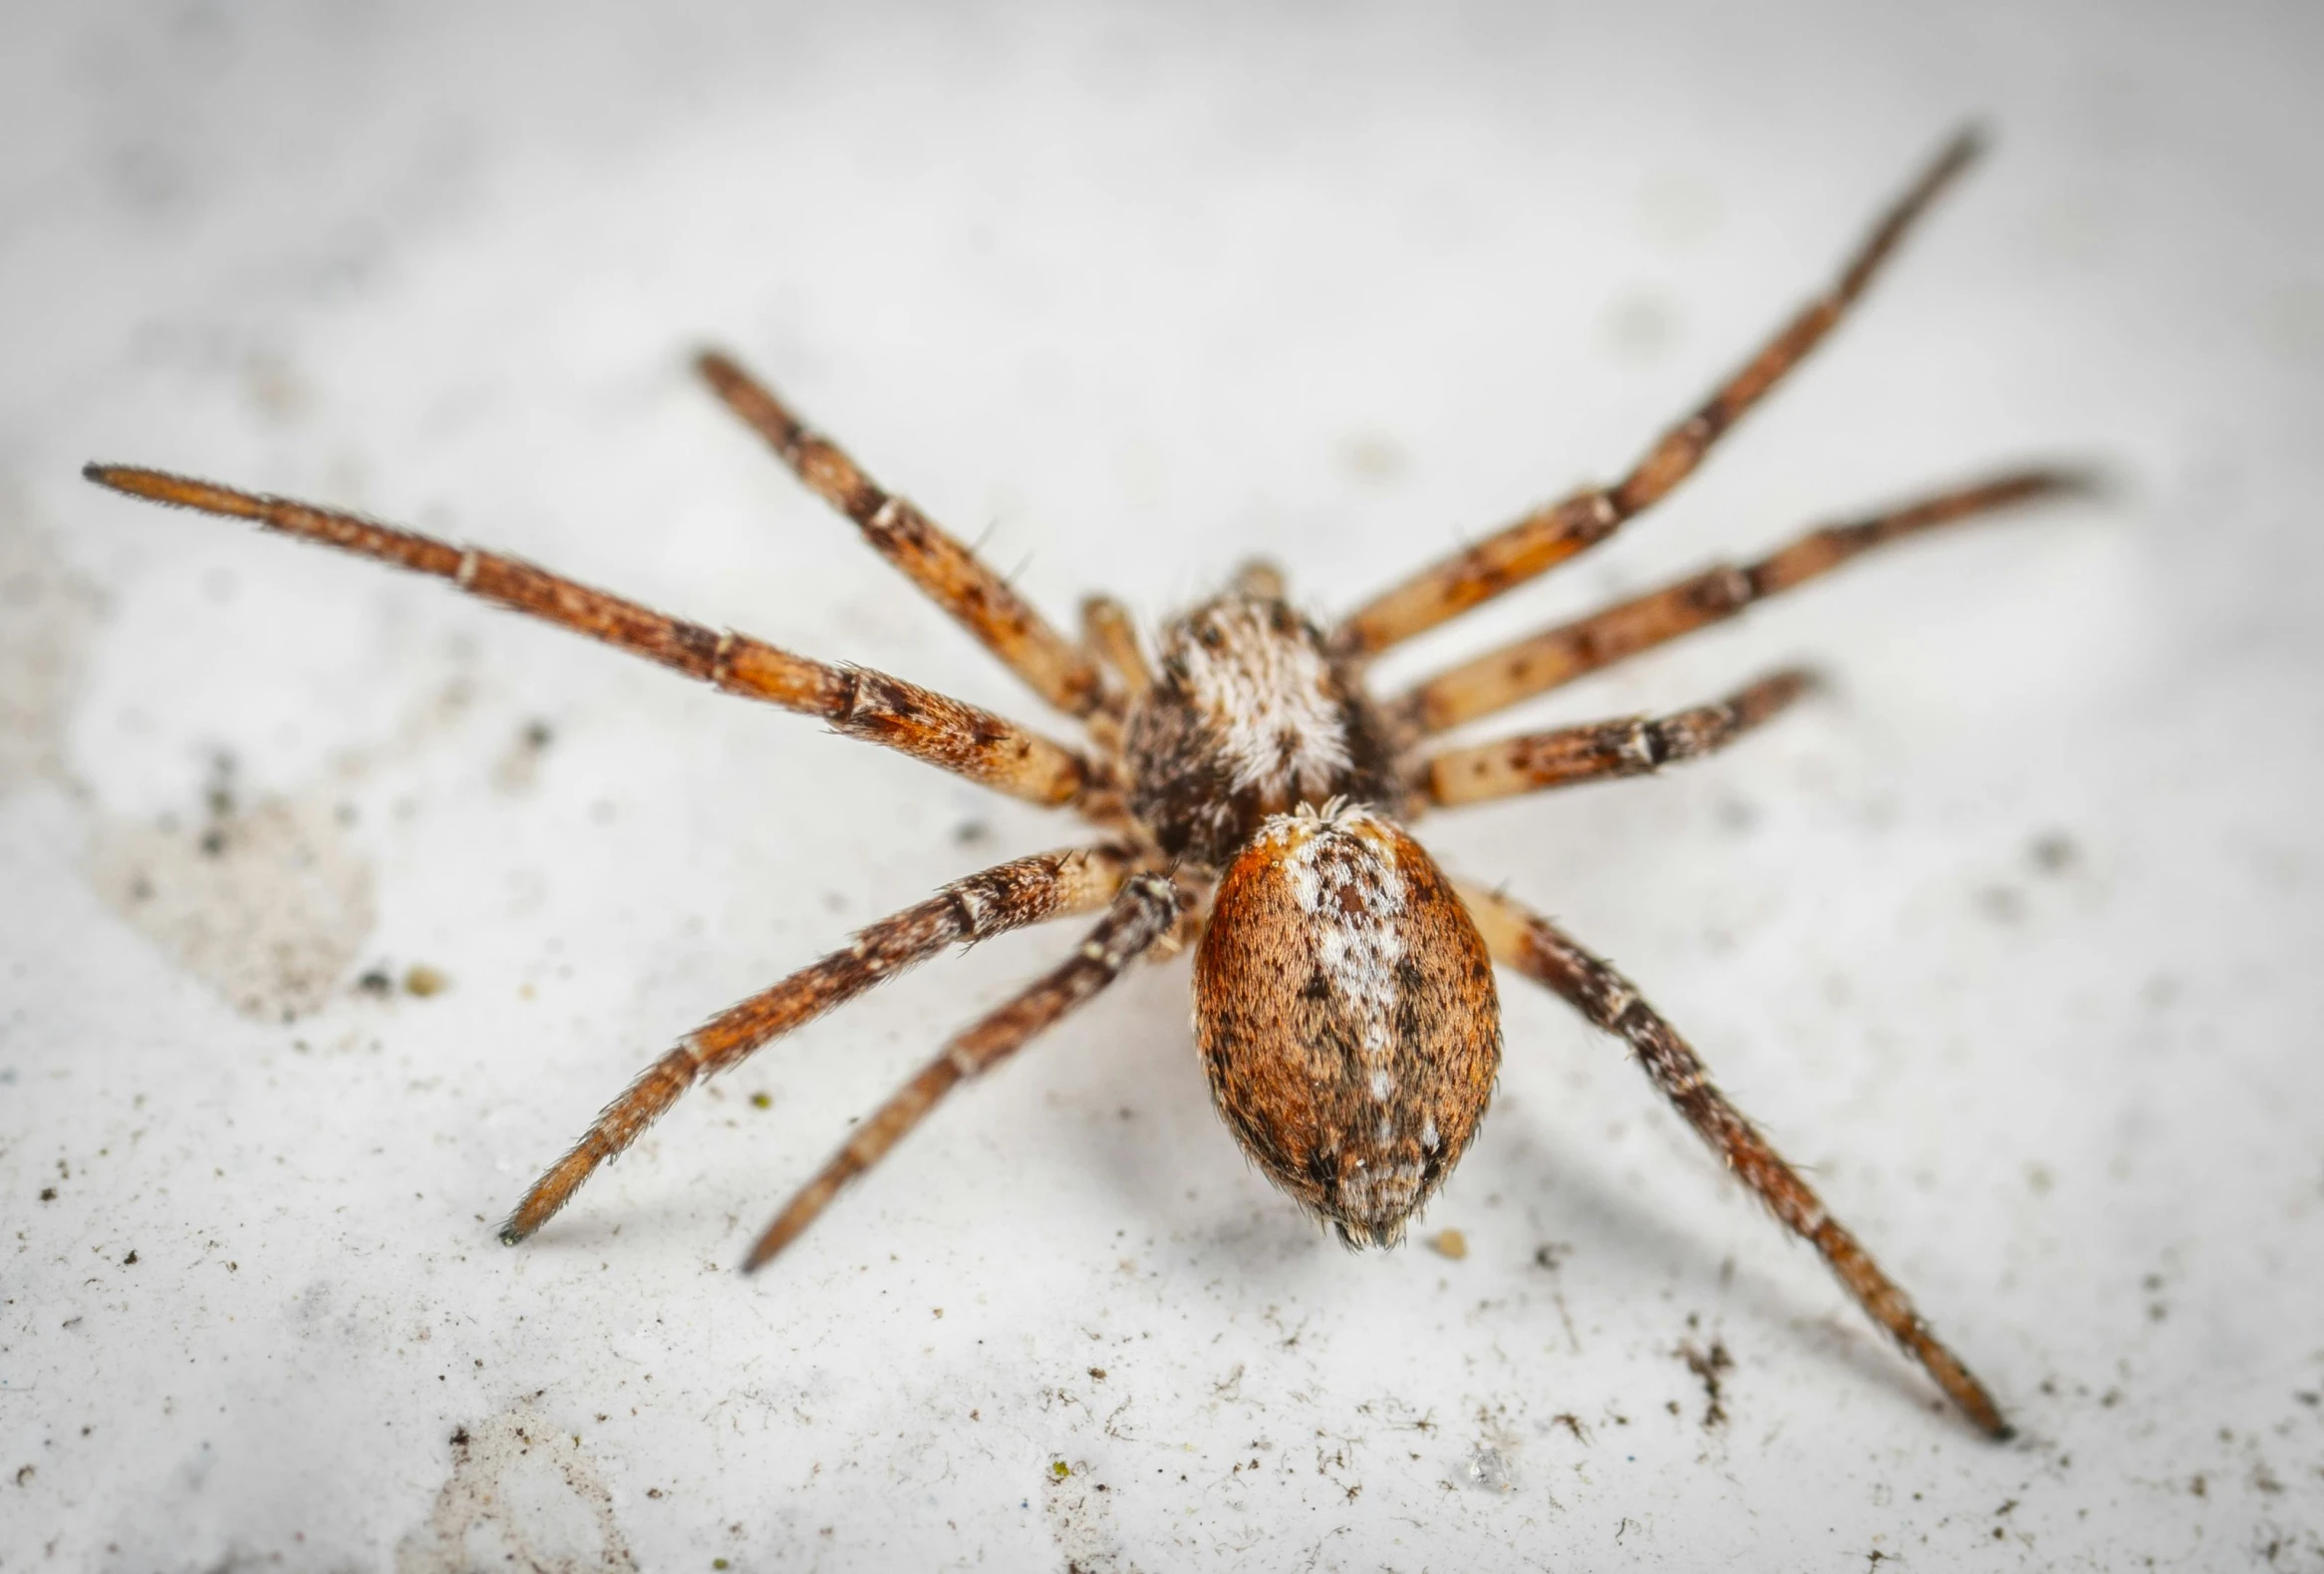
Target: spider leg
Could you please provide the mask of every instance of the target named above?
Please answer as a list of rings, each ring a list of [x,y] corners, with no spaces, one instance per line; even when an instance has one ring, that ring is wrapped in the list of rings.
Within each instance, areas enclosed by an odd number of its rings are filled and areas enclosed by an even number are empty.
[[[1831,1216],[1812,1189],[1713,1084],[1697,1054],[1613,967],[1585,950],[1555,924],[1504,896],[1462,884],[1461,893],[1496,959],[1550,989],[1601,1030],[1626,1041],[1655,1085],[1737,1176],[1754,1190],[1788,1229],[1813,1244],[1848,1290],[1983,1431],[2000,1440],[2012,1433],[1992,1398],[1952,1352],[1936,1338],[1901,1288],[1888,1279],[1853,1235]]]
[[[1788,668],[1762,678],[1722,700],[1654,718],[1641,717],[1574,726],[1439,753],[1424,762],[1423,789],[1429,802],[1450,807],[1580,783],[1650,774],[1667,764],[1713,753],[1779,713],[1815,685],[1811,673]]]
[[[1094,768],[1076,752],[984,710],[868,669],[827,665],[740,635],[679,620],[508,556],[460,546],[340,511],[139,468],[89,465],[83,472],[91,481],[145,499],[257,522],[262,526],[448,581],[470,594],[615,646],[735,694],[824,719],[838,732],[891,748],[1003,791],[1046,805],[1073,803],[1094,784]]]
[[[1803,308],[1691,415],[1664,433],[1620,481],[1607,488],[1591,487],[1537,509],[1460,553],[1440,561],[1358,609],[1335,631],[1335,642],[1345,654],[1362,658],[1409,639],[1486,600],[1499,595],[1613,533],[1622,523],[1658,501],[1694,471],[1714,444],[1814,349],[1859,297],[1914,221],[1940,191],[1979,154],[1982,140],[1970,129],[1957,134],[1884,214],[1831,286]]]
[[[1121,683],[1125,699],[1134,700],[1151,688],[1152,674],[1126,607],[1110,596],[1091,595],[1082,604],[1083,645],[1115,673]]]
[[[1104,696],[1099,674],[1089,655],[1063,636],[967,547],[905,499],[881,489],[841,449],[807,427],[773,395],[724,354],[708,350],[697,357],[697,368],[721,400],[760,436],[807,487],[857,524],[867,541],[1048,703],[1069,715],[1085,716],[1096,710]]]
[[[741,1267],[746,1274],[763,1266],[805,1230],[847,1183],[871,1168],[957,1086],[986,1072],[1111,983],[1125,966],[1171,933],[1184,900],[1166,875],[1132,875],[1074,955],[951,1041],[943,1051],[857,1127],[848,1141],[788,1203],[752,1246]]]
[[[597,1167],[619,1154],[696,1083],[738,1064],[766,1043],[805,1024],[955,943],[974,943],[1029,924],[1096,909],[1110,902],[1128,875],[1132,857],[1121,849],[1103,846],[1041,853],[1004,863],[946,886],[935,896],[864,928],[851,943],[711,1019],[647,1069],[601,1112],[587,1133],[534,1183],[499,1230],[501,1241],[512,1246],[531,1235],[560,1210]]]
[[[1390,711],[1416,735],[1436,734],[1500,710],[1700,628],[1737,615],[1750,605],[1828,572],[1877,546],[2016,503],[2091,489],[2091,477],[2071,472],[2028,470],[1930,496],[1857,520],[1816,529],[1748,566],[1721,565],[1487,653],[1426,681],[1389,704]]]
[[[1254,599],[1279,600],[1286,595],[1286,581],[1280,566],[1270,559],[1254,557],[1239,565],[1231,582],[1232,589],[1237,593]]]

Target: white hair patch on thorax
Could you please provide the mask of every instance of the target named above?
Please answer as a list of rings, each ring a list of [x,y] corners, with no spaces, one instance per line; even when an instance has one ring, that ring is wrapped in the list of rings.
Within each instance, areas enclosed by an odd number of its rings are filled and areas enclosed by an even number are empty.
[[[1220,740],[1236,791],[1259,787],[1271,796],[1289,797],[1325,792],[1350,767],[1351,759],[1343,712],[1327,661],[1310,640],[1277,629],[1267,603],[1225,599],[1202,609],[1189,619],[1181,656],[1191,695]]]

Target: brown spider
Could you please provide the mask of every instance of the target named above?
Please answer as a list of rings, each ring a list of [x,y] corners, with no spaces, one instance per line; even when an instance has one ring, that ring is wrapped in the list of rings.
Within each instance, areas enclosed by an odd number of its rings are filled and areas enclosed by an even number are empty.
[[[498,1234],[510,1245],[529,1237],[693,1085],[942,949],[1068,914],[1103,913],[1069,958],[962,1033],[869,1118],[756,1239],[743,1268],[763,1266],[959,1085],[988,1071],[1110,983],[1130,960],[1195,944],[1195,1031],[1217,1108],[1255,1163],[1351,1246],[1394,1244],[1473,1139],[1502,1054],[1494,961],[1544,985],[1631,1049],[1661,1093],[1789,1229],[1812,1243],[1863,1306],[1988,1434],[2009,1434],[1992,1399],[1796,1172],[1710,1081],[1698,1056],[1624,978],[1547,919],[1497,891],[1451,881],[1402,826],[1428,809],[1637,773],[1714,751],[1789,706],[1810,680],[1790,670],[1672,715],[1568,727],[1474,747],[1434,748],[1433,736],[1718,620],[1894,538],[2081,484],[2063,471],[2019,471],[1807,534],[1757,563],[1711,569],[1489,653],[1386,700],[1365,689],[1368,660],[1598,543],[1680,484],[1718,439],[1825,337],[1928,203],[1978,153],[1976,136],[1954,139],[1875,227],[1838,279],[1619,480],[1546,505],[1390,590],[1326,630],[1293,608],[1273,567],[1248,565],[1224,592],[1165,624],[1151,665],[1118,602],[1090,597],[1078,643],[1062,635],[955,538],[877,483],[723,354],[701,355],[700,373],[805,482],[1051,706],[1083,722],[1082,750],[886,674],[817,662],[740,635],[684,622],[524,563],[312,505],[141,469],[90,465],[88,478],[135,496],[239,518],[450,581],[461,589],[1041,804],[1072,807],[1101,830],[1090,844],[1010,860],[861,931],[850,944],[711,1019],[644,1072],[522,1198]]]

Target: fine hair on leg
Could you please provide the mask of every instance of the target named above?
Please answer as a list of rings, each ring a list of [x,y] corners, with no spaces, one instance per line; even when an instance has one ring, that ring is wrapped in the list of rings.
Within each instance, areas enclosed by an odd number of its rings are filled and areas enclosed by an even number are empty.
[[[1757,1194],[1786,1228],[1814,1245],[1846,1288],[1983,1431],[1998,1439],[2012,1432],[1989,1393],[1930,1329],[1903,1290],[1886,1275],[1852,1233],[1833,1218],[1815,1192],[1713,1083],[1697,1054],[1621,974],[1582,947],[1550,920],[1497,893],[1464,884],[1459,889],[1496,959],[1550,989],[1596,1026],[1627,1043],[1656,1087],[1736,1176]]]
[[[1559,787],[1651,774],[1667,765],[1714,753],[1779,714],[1815,686],[1813,675],[1798,668],[1770,674],[1721,700],[1664,715],[1577,725],[1439,753],[1424,762],[1423,787],[1430,801],[1440,806],[1455,806]]]
[[[1689,416],[1666,431],[1620,480],[1607,487],[1590,487],[1536,510],[1467,549],[1438,562],[1354,611],[1336,629],[1333,642],[1349,658],[1367,658],[1504,593],[1610,535],[1623,523],[1661,499],[1694,472],[1715,443],[1807,357],[1847,313],[1916,219],[1981,150],[1981,137],[1972,129],[1957,134],[1882,216],[1828,289],[1811,300]]]
[[[846,1184],[873,1167],[956,1087],[985,1073],[1110,984],[1127,964],[1171,934],[1185,898],[1168,876],[1141,873],[1125,882],[1109,910],[1069,958],[952,1040],[943,1051],[856,1128],[847,1142],[788,1203],[754,1243],[742,1266],[746,1273],[762,1267],[805,1230]]]
[[[561,1209],[598,1167],[620,1153],[696,1083],[738,1064],[765,1044],[805,1024],[956,943],[969,944],[1034,923],[1094,910],[1110,901],[1133,865],[1129,853],[1109,846],[1042,853],[997,865],[946,886],[931,898],[864,928],[852,943],[712,1018],[648,1068],[602,1111],[584,1135],[535,1182],[499,1229],[500,1240],[513,1246],[531,1235]]]
[[[1447,731],[1738,614],[1757,602],[1816,578],[1879,546],[2018,503],[2089,491],[2092,477],[2069,471],[2039,470],[2002,475],[1806,533],[1768,556],[1741,566],[1725,563],[1486,653],[1422,682],[1387,706],[1406,732],[1423,736]]]
[[[841,449],[804,425],[774,394],[722,352],[702,351],[696,367],[722,401],[757,433],[806,486],[858,525],[868,542],[1050,705],[1073,716],[1086,716],[1097,708],[1103,695],[1098,672],[1088,653],[1061,634],[968,547],[903,498],[883,489]]]
[[[264,527],[444,580],[469,594],[619,648],[734,694],[826,720],[837,732],[882,745],[1015,796],[1050,806],[1074,802],[1094,784],[1090,763],[1075,751],[975,706],[865,668],[830,665],[733,633],[681,620],[504,555],[456,545],[347,512],[139,468],[90,465],[84,476],[125,494],[217,515],[252,520]]]

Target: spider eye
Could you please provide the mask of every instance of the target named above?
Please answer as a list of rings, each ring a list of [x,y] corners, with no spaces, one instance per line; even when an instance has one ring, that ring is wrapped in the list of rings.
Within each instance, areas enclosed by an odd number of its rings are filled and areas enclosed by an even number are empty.
[[[1385,816],[1360,808],[1274,816],[1253,836],[1223,877],[1195,962],[1196,1032],[1216,1105],[1247,1151],[1281,1189],[1334,1225],[1349,1245],[1392,1244],[1464,1150],[1489,1101],[1500,1058],[1498,1000],[1485,943],[1443,874],[1417,843]]]
[[[1224,635],[1216,625],[1208,621],[1204,621],[1196,626],[1196,636],[1205,648],[1214,651],[1220,649],[1224,643]]]

